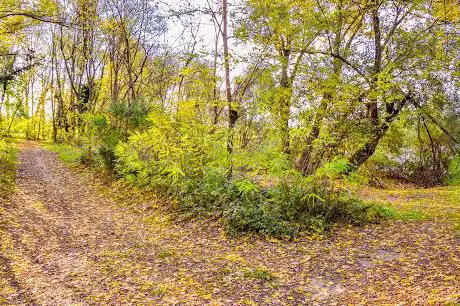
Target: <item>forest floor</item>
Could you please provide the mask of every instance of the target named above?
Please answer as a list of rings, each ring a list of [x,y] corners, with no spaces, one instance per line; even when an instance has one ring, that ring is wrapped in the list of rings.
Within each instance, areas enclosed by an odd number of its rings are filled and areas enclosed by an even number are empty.
[[[454,304],[460,301],[460,239],[454,225],[460,215],[460,187],[448,187],[420,190],[388,190],[364,189],[363,195],[386,203],[404,211],[416,211],[421,217],[396,219],[362,227],[342,226],[325,236],[301,238],[287,241],[254,236],[228,237],[218,222],[206,220],[177,221],[151,196],[116,182],[108,182],[96,177],[91,171],[70,169],[60,161],[56,155],[33,142],[24,142],[20,146],[16,194],[6,203],[0,203],[0,304],[61,305],[113,304],[248,305],[276,305],[393,304],[405,302],[412,304]]]

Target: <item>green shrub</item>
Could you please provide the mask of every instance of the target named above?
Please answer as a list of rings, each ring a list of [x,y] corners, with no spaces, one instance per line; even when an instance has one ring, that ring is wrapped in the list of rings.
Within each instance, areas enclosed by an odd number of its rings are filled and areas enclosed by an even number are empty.
[[[231,184],[227,182],[224,172],[216,169],[209,169],[201,179],[191,179],[187,180],[177,197],[180,211],[191,216],[213,216],[220,217],[229,204],[237,195]]]
[[[358,224],[379,221],[384,215],[371,205],[366,205],[334,186],[334,180],[348,170],[350,164],[342,158],[323,165],[313,177],[305,178],[295,171],[286,156],[268,145],[260,153],[251,149],[236,151],[233,156],[234,168],[233,179],[229,180],[227,174],[229,157],[226,148],[227,135],[217,132],[210,132],[208,125],[200,123],[195,101],[182,103],[179,114],[172,115],[160,110],[152,111],[148,117],[149,126],[142,132],[132,134],[127,141],[118,141],[114,151],[99,151],[99,155],[108,157],[111,161],[115,160],[114,167],[117,174],[138,186],[150,188],[173,203],[182,217],[220,218],[230,233],[240,233],[253,232],[266,235],[294,236],[303,231],[322,232],[331,228],[334,223],[343,222]],[[267,187],[260,183],[260,178],[268,182]],[[105,126],[104,119],[98,124]]]
[[[212,171],[205,174],[206,169],[216,168],[223,169],[226,161],[225,137],[217,133],[209,133],[205,125],[198,123],[192,124],[188,121],[184,121],[171,116],[163,111],[157,110],[149,115],[148,120],[151,124],[144,132],[131,135],[128,142],[120,142],[115,149],[116,160],[116,171],[121,175],[141,185],[146,185],[156,189],[160,188],[169,192],[177,193],[189,187],[186,186],[195,184],[195,180],[209,181],[206,176],[212,175]],[[195,111],[194,104],[191,104],[189,113],[185,105],[182,105],[185,118]]]
[[[458,154],[450,161],[448,173],[448,184],[453,185],[459,185],[460,183],[460,154]]]
[[[110,171],[114,170],[116,163],[116,149],[118,144],[127,140],[132,131],[138,131],[146,128],[147,124],[148,107],[141,101],[134,101],[130,104],[116,102],[111,104],[106,113],[100,113],[96,115],[87,112],[83,117],[87,127],[87,138],[84,145],[85,149],[82,157],[85,164],[92,164],[96,166],[100,166]]]
[[[123,138],[123,132],[115,123],[111,121],[108,114],[91,115],[89,113],[85,118],[89,128],[90,138],[86,146],[85,160],[85,163],[90,164],[95,164],[103,167],[107,170],[113,170],[115,163],[115,149],[117,145]]]
[[[330,229],[333,224],[343,222],[359,225],[369,222],[377,222],[387,217],[387,213],[381,208],[371,204],[367,204],[332,186],[332,182],[317,177],[317,182],[312,184],[312,179],[308,179],[290,175],[284,178],[277,184],[271,187],[263,188],[246,179],[228,181],[221,171],[212,172],[200,179],[191,180],[176,199],[182,212],[191,216],[212,216],[221,217],[229,232],[233,234],[251,232],[268,235],[283,236],[296,236],[300,231],[322,232]]]
[[[105,169],[111,170],[114,168],[115,164],[116,157],[115,154],[115,148],[111,146],[109,146],[101,145],[98,150],[98,154],[100,157],[103,165]]]
[[[253,232],[270,235],[287,235],[291,236],[296,233],[296,229],[292,223],[288,223],[280,212],[278,207],[270,204],[267,198],[259,194],[252,194],[250,195],[246,195],[232,202],[224,213],[224,221],[230,233],[236,234],[237,233]]]
[[[134,100],[131,104],[116,102],[111,104],[109,108],[109,113],[111,117],[113,117],[112,127],[116,127],[119,129],[132,130],[137,129],[147,124],[147,116],[149,112],[149,108],[145,102],[140,100]]]
[[[308,187],[282,182],[278,185],[266,190],[264,194],[258,193],[243,197],[232,203],[224,214],[226,223],[231,232],[255,232],[263,234],[287,236],[293,236],[302,231],[319,232],[329,230],[334,223],[343,222],[360,225],[369,222],[377,222],[385,218],[385,214],[377,206],[362,203],[359,199],[344,195],[337,191],[326,191],[319,186]]]

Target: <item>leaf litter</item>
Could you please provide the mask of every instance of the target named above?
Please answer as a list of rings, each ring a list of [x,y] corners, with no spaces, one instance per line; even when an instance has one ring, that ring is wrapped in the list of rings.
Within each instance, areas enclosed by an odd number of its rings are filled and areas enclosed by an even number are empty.
[[[106,305],[134,304],[193,305],[293,305],[394,304],[398,303],[421,304],[453,304],[460,301],[460,241],[452,225],[460,213],[457,189],[451,187],[428,190],[391,191],[365,190],[365,195],[398,207],[425,209],[433,218],[418,220],[392,220],[362,227],[340,226],[328,235],[285,240],[254,236],[228,237],[217,221],[201,220],[177,221],[153,195],[118,182],[101,179],[90,171],[69,169],[52,153],[31,142],[21,144],[16,192],[9,202],[1,203],[0,216],[0,304],[75,305],[101,304]]]

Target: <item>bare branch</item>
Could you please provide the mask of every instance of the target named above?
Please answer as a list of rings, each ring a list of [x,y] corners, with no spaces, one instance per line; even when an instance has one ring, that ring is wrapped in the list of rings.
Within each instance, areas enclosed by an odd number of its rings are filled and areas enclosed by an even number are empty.
[[[44,16],[31,12],[18,12],[0,11],[1,15],[0,16],[0,20],[3,19],[11,17],[20,16],[29,18],[35,20],[47,23],[57,24],[66,27],[71,27],[71,24],[70,24],[63,20],[54,19],[50,16]]]

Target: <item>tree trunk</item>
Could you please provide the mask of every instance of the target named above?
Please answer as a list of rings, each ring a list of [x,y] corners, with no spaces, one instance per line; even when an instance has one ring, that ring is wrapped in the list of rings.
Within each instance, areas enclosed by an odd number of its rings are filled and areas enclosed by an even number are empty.
[[[227,8],[228,10],[227,0],[222,0],[223,22],[222,37],[223,41],[224,57],[225,81],[226,89],[226,94],[228,109],[228,125],[229,133],[227,141],[227,150],[230,156],[230,164],[227,175],[230,179],[233,174],[233,160],[232,156],[234,149],[234,129],[236,122],[238,118],[238,113],[236,109],[234,109],[231,91],[230,72],[230,63],[228,45],[228,15]]]
[[[319,137],[323,119],[326,114],[328,106],[333,101],[333,96],[337,90],[337,86],[334,85],[326,90],[321,101],[318,109],[315,114],[312,128],[306,138],[305,144],[305,148],[302,153],[300,158],[297,161],[297,169],[300,170],[303,175],[310,175],[321,165],[321,161],[312,162],[313,146],[313,142]],[[334,43],[333,44],[333,49],[336,54],[340,54],[340,50],[343,38],[342,35],[343,22],[342,5],[342,1],[338,1],[338,13],[336,22]],[[342,66],[343,64],[339,58],[333,58],[333,80],[337,81],[340,80],[342,73]]]
[[[374,74],[372,78],[371,91],[376,90],[378,78],[378,76],[381,70],[382,62],[382,48],[381,35],[379,14],[378,10],[379,4],[377,0],[374,0],[374,7],[372,10],[372,24],[374,35],[374,61],[373,72]],[[379,122],[378,102],[376,98],[372,98],[369,102],[368,107],[368,115],[371,123],[374,127],[378,126]]]
[[[325,94],[320,104],[318,111],[316,112],[312,128],[308,135],[306,139],[306,146],[302,153],[300,158],[297,163],[297,167],[303,175],[307,175],[312,174],[316,167],[311,167],[311,157],[313,149],[313,142],[319,137],[321,124],[327,108],[327,104],[329,103],[332,98],[330,94]]]
[[[292,85],[290,79],[288,70],[289,68],[290,55],[290,51],[284,47],[280,50],[281,64],[281,70],[280,89],[282,90],[280,102],[280,132],[282,151],[286,154],[290,154],[290,140],[289,121],[291,113],[290,112],[291,101],[292,91]]]
[[[358,168],[370,158],[374,153],[383,136],[385,135],[394,119],[396,119],[398,115],[406,103],[412,100],[412,96],[410,92],[398,103],[398,107],[393,108],[391,112],[387,114],[382,124],[377,127],[375,127],[371,136],[367,142],[365,143],[363,147],[353,154],[349,161],[351,165],[350,171],[356,170]]]
[[[376,130],[362,148],[357,151],[351,158],[349,162],[350,162],[352,169],[350,170],[354,170],[358,168],[365,162],[374,154],[375,150],[381,139],[386,133],[389,128],[389,122],[384,122],[381,127]]]

